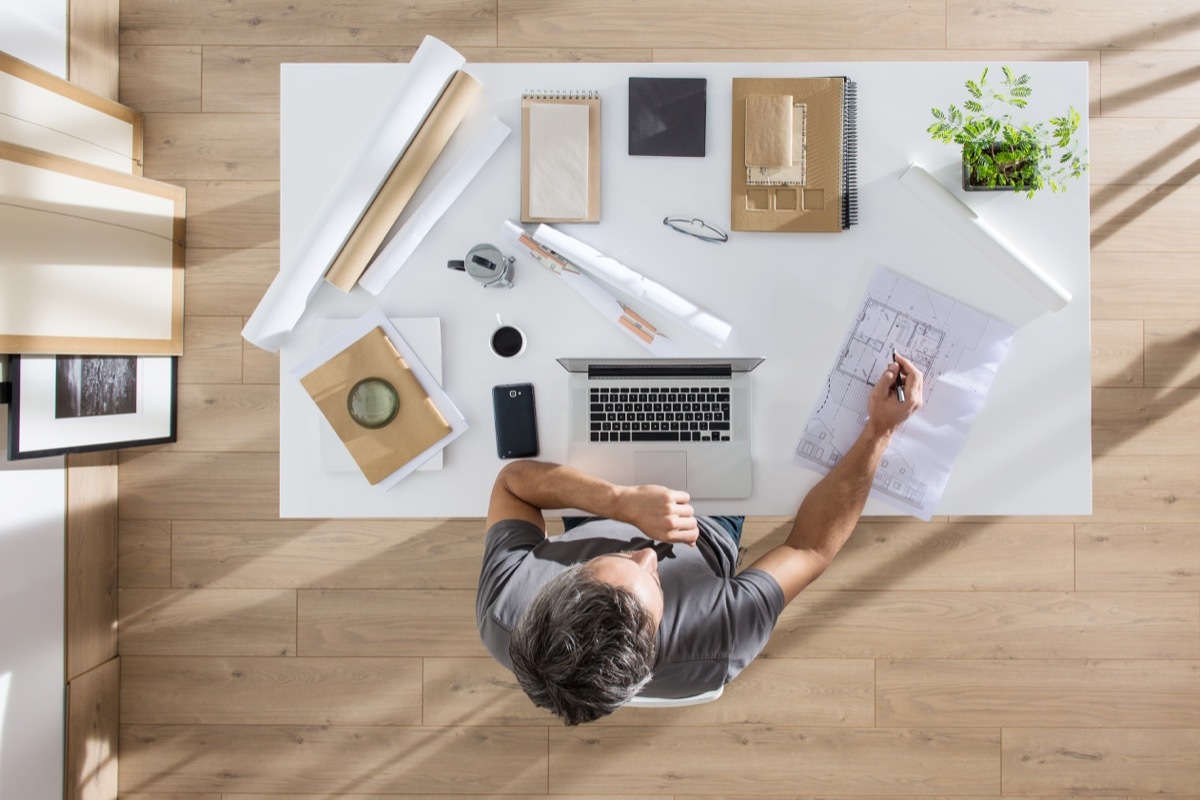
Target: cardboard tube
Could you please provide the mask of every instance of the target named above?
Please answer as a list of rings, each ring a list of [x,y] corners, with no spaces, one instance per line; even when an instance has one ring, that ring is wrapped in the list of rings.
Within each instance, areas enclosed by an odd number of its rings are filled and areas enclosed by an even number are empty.
[[[458,71],[372,202],[325,276],[327,281],[343,291],[350,292],[424,178],[477,97],[482,88],[478,81],[465,72]]]

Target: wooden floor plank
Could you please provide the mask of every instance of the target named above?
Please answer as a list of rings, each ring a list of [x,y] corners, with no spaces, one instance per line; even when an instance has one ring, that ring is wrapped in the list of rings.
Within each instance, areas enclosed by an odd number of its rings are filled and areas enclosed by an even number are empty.
[[[187,267],[185,271],[186,312],[188,317],[213,316],[246,317],[253,313],[264,293],[279,270],[279,250],[271,248],[261,248],[236,250],[189,247],[187,251]]]
[[[114,657],[71,679],[66,688],[64,767],[64,797],[69,799],[100,800],[117,797],[119,746],[118,741],[120,676],[121,659]]]
[[[479,576],[483,524],[478,520],[333,520],[217,521],[176,521],[173,539],[173,572],[175,585],[189,587],[379,589],[451,589],[474,590]]]
[[[1146,385],[1156,387],[1175,387],[1200,388],[1200,324],[1197,317],[1175,320],[1155,320],[1146,322]]]
[[[1200,156],[1200,126],[1195,119],[1131,118],[1093,115],[1089,125],[1090,178],[1093,184],[1122,185],[1132,184],[1173,185],[1186,182],[1196,158]]]
[[[299,590],[298,628],[299,655],[307,656],[486,656],[474,619],[475,592],[464,590]]]
[[[1195,269],[1196,253],[1092,252],[1092,319],[1151,320],[1200,320],[1200,272]]]
[[[543,0],[505,0],[498,22],[498,44],[504,46],[567,47],[652,47],[717,48],[745,46],[747,26],[752,23],[754,43],[763,47],[852,48],[856,47],[927,48],[944,47],[944,8],[942,0],[916,0],[902,3],[879,0],[847,0],[834,6],[819,0],[798,0],[785,6],[768,0],[743,0],[735,5],[714,0],[697,0],[686,8],[660,3],[644,3],[633,0],[557,0],[551,16]]]
[[[148,724],[355,725],[414,726],[422,723],[422,660],[413,658],[363,658],[225,657],[124,656],[121,671],[122,724]]]
[[[1104,88],[1101,111],[1104,117],[1195,118],[1200,107],[1200,66],[1197,62],[1195,50],[1200,50],[1199,40],[1192,49],[1166,50],[1110,50],[1101,53],[1101,80]]]
[[[254,180],[277,181],[279,177],[279,118],[277,114],[247,113],[222,114],[218,113],[181,113],[158,112],[145,114],[145,141],[144,148],[146,168],[162,180],[172,181],[195,180]]]
[[[279,185],[277,181],[174,181],[187,189],[187,242],[189,247],[228,249],[277,248],[279,221]]]
[[[120,48],[119,91],[120,102],[144,112],[201,112],[201,86],[202,48],[194,45],[174,46],[124,46]]]
[[[313,793],[340,797],[343,792],[444,794],[456,792],[496,795],[545,791],[547,771],[547,745],[545,728],[425,728],[378,726],[193,726],[121,725],[121,792],[214,791],[218,792]]]
[[[126,588],[120,590],[120,649],[123,656],[148,655],[175,655],[202,656],[212,654],[278,656],[296,654],[296,593],[287,591],[214,589],[201,591],[147,588]]]
[[[675,709],[624,708],[597,722],[597,726],[700,726],[725,725],[818,726],[869,726],[874,724],[874,662],[869,660],[763,659],[751,665],[736,681],[728,685],[718,702]],[[513,675],[490,658],[425,658],[425,725],[558,725],[548,712],[536,708],[521,690]]]
[[[179,384],[233,384],[240,383],[242,369],[241,328],[240,317],[194,316],[185,316],[184,333],[184,354],[179,363]]]
[[[1093,450],[1096,455],[1200,455],[1200,389],[1172,387],[1148,388],[1098,388],[1093,391]]]
[[[419,45],[424,35],[433,35],[455,46],[490,46],[496,43],[496,0],[430,0],[398,6],[387,0],[343,0],[334,8],[276,0],[244,0],[235,4],[210,0],[181,4],[163,4],[154,0],[123,0],[121,7],[121,41],[122,45],[206,44],[225,45],[276,42],[311,45]]]
[[[1092,320],[1092,386],[1097,387],[1114,387],[1125,388],[1140,387],[1144,385],[1144,323],[1140,320]]]
[[[152,451],[122,453],[119,471],[119,515],[123,519],[278,519],[278,453],[195,453]]]
[[[679,729],[616,727],[550,728],[550,792],[601,791],[617,794],[642,791],[673,791],[677,793],[818,793],[831,791],[888,795],[966,794],[999,792],[999,732],[994,730],[890,730],[870,729],[701,727],[687,732],[686,746],[664,747],[663,741],[677,740]]]
[[[1081,591],[1200,591],[1200,542],[1194,523],[1174,524],[1119,524],[1099,522],[1078,525],[1076,542],[1077,586]]]
[[[261,349],[248,341],[243,341],[243,372],[242,377],[243,383],[252,384],[259,384],[278,385],[280,378],[280,367],[279,354]]]
[[[1003,778],[1005,794],[1142,795],[1193,795],[1200,784],[1200,729],[1149,729],[1133,730],[1105,729],[1019,728],[1005,730],[1003,738]]]
[[[123,587],[169,587],[171,583],[171,522],[167,520],[141,520],[125,519],[120,521],[118,529],[118,586]]]
[[[1200,227],[1192,224],[1200,210],[1200,188],[1193,179],[1200,175],[1200,160],[1193,163],[1187,176],[1188,185],[1147,186],[1098,187],[1092,190],[1108,201],[1093,208],[1091,218],[1093,252],[1157,253],[1194,253],[1200,250]]]
[[[947,0],[947,46],[967,48],[977,47],[1060,48],[1068,51],[1079,48],[1200,49],[1200,28],[1185,4],[1155,1],[1132,5],[1122,0],[1057,0],[1053,3],[1035,5],[1014,3],[1004,4],[981,0]]]
[[[1192,658],[1200,657],[1200,607],[1195,594],[1171,593],[903,592],[823,592],[806,590],[784,611],[764,652],[772,657],[879,658]]]
[[[1131,458],[1113,455],[1094,459],[1093,467],[1094,501],[1092,518],[1080,518],[1085,523],[1093,518],[1111,522],[1169,523],[1200,519],[1200,458],[1192,456],[1171,456],[1147,455]]]
[[[861,523],[831,566],[812,587],[821,590],[1068,590],[1073,588],[1073,527],[1068,524],[978,523],[949,522],[915,526],[904,522],[872,522]],[[995,568],[1000,562],[1007,567],[1001,571]]]
[[[1183,728],[1200,726],[1200,661],[1140,661],[1118,660],[1086,661],[1062,659],[941,660],[910,659],[878,662],[878,722],[880,726],[922,727],[1024,727]]]
[[[170,452],[279,452],[279,395],[277,387],[235,384],[205,384],[185,384],[179,387],[178,442],[161,449]]]

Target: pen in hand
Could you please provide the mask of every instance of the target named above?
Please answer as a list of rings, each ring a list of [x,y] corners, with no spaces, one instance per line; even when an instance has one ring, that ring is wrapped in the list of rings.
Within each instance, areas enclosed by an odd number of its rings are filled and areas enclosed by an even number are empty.
[[[904,388],[905,380],[903,371],[899,364],[896,352],[893,347],[892,356],[892,360],[897,363],[897,377],[894,386],[897,396],[899,402],[905,403],[905,395]]]

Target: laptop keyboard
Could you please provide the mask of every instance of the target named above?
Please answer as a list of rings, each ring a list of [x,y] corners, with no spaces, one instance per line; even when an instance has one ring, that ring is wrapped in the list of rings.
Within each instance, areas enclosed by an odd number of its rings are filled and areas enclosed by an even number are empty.
[[[590,441],[595,442],[619,442],[730,441],[730,388],[706,385],[691,387],[660,386],[589,388],[590,414]]]

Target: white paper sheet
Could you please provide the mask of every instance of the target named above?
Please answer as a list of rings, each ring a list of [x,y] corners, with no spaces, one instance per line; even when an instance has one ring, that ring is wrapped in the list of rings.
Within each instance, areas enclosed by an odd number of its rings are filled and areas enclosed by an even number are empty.
[[[925,376],[924,404],[893,438],[874,480],[870,496],[926,520],[932,517],[962,447],[1012,341],[1014,328],[882,267],[876,271],[863,302],[853,318],[825,387],[794,451],[793,460],[827,474],[859,436],[867,420],[867,398],[875,382],[890,361],[893,350],[913,361]]]
[[[529,106],[529,191],[529,215],[535,218],[583,218],[587,216],[590,106],[586,105],[562,103],[535,103]]]
[[[429,370],[400,334],[396,327],[379,308],[373,308],[360,318],[349,323],[324,342],[307,358],[290,371],[288,379],[297,381],[344,350],[376,327],[380,327],[395,347],[444,419],[451,426],[451,431],[405,465],[375,485],[381,491],[389,490],[464,433],[469,427],[466,420]]]
[[[983,220],[969,207],[956,197],[920,166],[914,163],[900,176],[900,183],[920,200],[951,228],[970,243],[1051,311],[1061,310],[1071,299],[1071,294],[1062,285]]]
[[[665,287],[583,243],[547,225],[538,225],[532,237],[535,241],[561,255],[593,277],[628,295],[664,312],[701,334],[718,346],[723,345],[732,331],[731,325]]]
[[[393,97],[382,101],[391,104],[391,109],[367,140],[367,144],[343,172],[314,217],[305,240],[289,252],[296,253],[293,261],[281,264],[280,270],[242,331],[243,337],[262,349],[276,352],[300,319],[310,299],[321,285],[323,276],[419,128],[423,120],[455,73],[466,61],[459,53],[433,37],[426,36],[405,73],[406,78]]]

